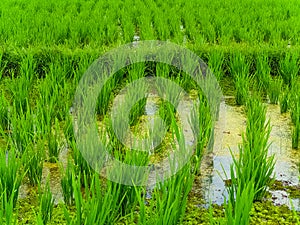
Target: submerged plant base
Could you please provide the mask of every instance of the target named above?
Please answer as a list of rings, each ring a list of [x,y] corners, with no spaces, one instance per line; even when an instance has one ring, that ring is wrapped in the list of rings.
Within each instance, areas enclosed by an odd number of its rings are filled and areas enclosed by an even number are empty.
[[[292,211],[286,206],[274,206],[271,201],[263,201],[261,202],[256,202],[254,203],[250,213],[250,224],[256,225],[257,224],[298,224],[300,217],[300,212],[296,213]],[[193,205],[188,205],[188,212],[186,216],[183,224],[190,224],[188,225],[195,224],[195,225],[202,224],[211,224],[209,220],[213,220],[217,224],[222,224],[226,221],[224,217],[224,209],[223,205],[221,206],[213,204],[211,210],[212,216],[210,213],[210,209],[206,209],[206,208]]]
[[[300,184],[296,185],[292,185],[292,183],[288,181],[282,181],[276,180],[272,186],[269,188],[272,190],[282,190],[288,193],[291,198],[300,198]]]

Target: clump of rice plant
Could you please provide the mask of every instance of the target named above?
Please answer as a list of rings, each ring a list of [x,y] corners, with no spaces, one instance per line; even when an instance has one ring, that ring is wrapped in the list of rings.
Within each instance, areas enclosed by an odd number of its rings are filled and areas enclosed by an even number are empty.
[[[5,97],[3,91],[1,96],[0,94],[0,128],[2,128],[2,130],[7,130],[9,125],[9,106],[8,102]]]
[[[296,123],[293,128],[292,135],[292,148],[294,149],[298,149],[300,138],[300,121],[298,121],[300,120],[296,121]]]
[[[77,174],[85,174],[86,177],[89,181],[91,177],[93,170],[92,168],[84,157],[83,153],[81,150],[83,149],[79,149],[78,145],[79,144],[74,141],[70,144],[70,146],[72,150],[72,157],[74,161],[75,166],[74,170],[76,175]],[[88,149],[93,143],[97,143],[96,142],[95,140],[90,138],[91,139],[87,140],[85,145]],[[81,184],[84,185],[83,175],[82,177],[81,175]],[[101,160],[103,160],[102,158]]]
[[[13,78],[12,82],[10,82],[10,86],[9,88],[12,96],[14,96],[13,102],[14,106],[16,109],[16,113],[20,112],[24,112],[28,110],[28,106],[29,106],[28,102],[29,96],[29,92],[31,85],[28,81],[24,76],[21,76],[17,78]]]
[[[88,178],[83,174],[79,173],[78,175],[72,177],[72,183],[74,194],[74,199],[76,210],[74,217],[72,217],[66,207],[64,208],[64,212],[67,224],[98,224],[102,225],[109,224],[115,224],[121,216],[120,212],[122,203],[125,197],[121,193],[122,188],[120,184],[114,183],[108,180],[105,187],[100,181],[99,174],[94,173]],[[81,180],[84,180],[84,189],[82,193],[81,191],[82,187],[81,184]],[[129,208],[126,210],[134,210]]]
[[[269,85],[271,78],[270,74],[271,70],[268,59],[268,56],[266,55],[262,55],[258,57],[257,58],[256,67],[256,71],[255,75],[257,79],[259,87],[260,87],[265,91],[267,91],[269,87]]]
[[[104,116],[107,112],[109,108],[109,104],[111,100],[112,95],[112,91],[115,89],[117,82],[117,81],[114,75],[113,77],[109,77],[111,78],[107,80],[102,88],[97,100],[96,110],[97,112],[100,116]]]
[[[250,74],[249,75],[250,64],[245,57],[241,54],[236,54],[231,57],[230,62],[230,70],[234,80],[236,95],[236,102],[238,105],[242,105],[246,103],[249,94],[249,90]]]
[[[65,121],[63,131],[64,129],[64,135],[66,139],[69,144],[73,142],[74,140],[75,142],[74,130],[72,122],[72,118],[69,114],[69,116],[66,116],[66,120]]]
[[[197,161],[196,170],[198,174],[198,172],[201,160],[204,152],[204,148],[208,141],[211,137],[212,132],[212,123],[210,115],[210,111],[208,105],[204,96],[200,94],[199,102],[197,102],[194,106],[192,111],[191,112],[191,121],[188,122],[190,122],[193,133],[196,138],[196,147],[195,156],[197,157]]]
[[[54,126],[54,131],[52,128],[50,131],[47,138],[48,144],[48,150],[49,158],[49,162],[53,163],[57,161],[58,159],[59,154],[61,149],[59,145],[60,134],[60,130],[58,121],[59,120],[55,119]]]
[[[16,224],[16,221],[17,219],[13,212],[14,212],[15,204],[14,202],[15,196],[16,193],[14,192],[8,197],[6,188],[5,190],[4,188],[3,192],[0,193],[0,219],[1,223],[8,224],[8,225],[12,224]]]
[[[235,184],[227,187],[228,194],[229,198],[227,204],[225,198],[224,202],[225,212],[225,216],[226,224],[231,225],[248,225],[250,221],[250,213],[253,203],[255,193],[254,186],[254,179],[250,180],[250,181],[244,185],[241,180],[238,180],[235,176],[234,168],[232,164],[230,168],[231,178],[232,184]],[[254,173],[255,175],[255,170]]]
[[[292,83],[293,80],[297,77],[299,69],[298,62],[298,55],[293,53],[287,52],[284,58],[280,60],[279,65],[279,67],[280,73],[283,79],[284,83],[290,87],[291,87]]]
[[[145,215],[145,210],[142,205],[142,210],[140,211],[139,224],[141,224],[146,221],[146,224],[181,224],[183,220],[186,208],[188,197],[188,195],[191,190],[194,179],[194,175],[191,171],[191,162],[187,162],[175,175],[165,180],[160,180],[164,177],[157,177],[157,182],[152,192],[152,197],[149,202],[149,215]],[[186,152],[188,155],[188,151],[185,147],[185,145],[183,133],[176,123],[176,122],[173,118],[172,125],[172,131],[174,136],[174,140],[177,140],[178,144],[178,149],[172,149],[175,151]],[[171,160],[169,162],[171,174],[177,165]],[[139,205],[141,206],[144,202],[143,198],[139,198]],[[179,160],[184,160],[184,157],[189,157],[183,154]]]
[[[300,128],[300,104],[299,85],[294,81],[293,81],[291,90],[290,91],[289,107],[290,109],[291,119],[294,126],[293,128],[292,135],[292,147],[295,149],[297,149],[299,144]]]
[[[169,131],[172,121],[172,120],[176,113],[176,109],[182,97],[183,91],[183,90],[180,86],[175,84],[174,82],[170,82],[170,81],[164,78],[159,78],[159,76],[156,80],[156,85],[158,92],[159,95],[162,99],[159,109],[159,112],[158,112],[160,116],[163,120],[164,121],[167,128]]]
[[[268,90],[268,94],[270,101],[271,104],[277,104],[282,90],[282,83],[281,79],[270,79]]]
[[[51,220],[52,216],[53,209],[54,205],[54,200],[50,189],[49,180],[48,180],[43,190],[39,187],[39,208],[38,215],[38,220],[42,221],[44,225],[45,225]]]
[[[280,112],[282,113],[286,113],[288,110],[288,104],[289,94],[287,89],[286,89],[282,91],[279,98]]]
[[[75,173],[73,164],[69,161],[68,162],[67,167],[65,172],[62,172],[61,180],[61,184],[62,192],[65,204],[70,205],[72,205],[74,202],[74,190],[73,183],[72,183],[75,176]]]
[[[1,173],[0,180],[0,194],[5,193],[5,194],[4,198],[0,198],[4,201],[6,198],[6,202],[3,202],[4,206],[5,205],[11,201],[12,201],[13,205],[13,207],[15,207],[18,197],[19,190],[23,176],[21,169],[21,162],[20,158],[18,158],[16,153],[14,149],[11,149],[11,150],[4,152],[1,149],[0,154],[0,175]]]
[[[28,147],[23,155],[23,164],[26,171],[26,176],[28,177],[30,185],[36,185],[40,183],[41,182],[43,166],[44,158],[43,143],[44,142],[39,142],[37,146],[36,147],[32,145],[28,146]]]
[[[219,51],[213,51],[209,56],[209,58],[208,65],[210,69],[213,73],[217,80],[220,81],[222,79],[223,75],[223,71],[224,57],[224,53],[222,51],[218,52]]]
[[[269,143],[268,142],[271,130],[270,123],[266,119],[266,107],[262,105],[258,98],[254,98],[249,100],[247,104],[247,120],[246,133],[243,137],[243,142],[241,146],[239,146],[239,158],[237,159],[233,156],[236,180],[237,182],[232,184],[235,188],[236,191],[238,188],[245,189],[250,181],[253,180],[254,186],[254,200],[261,200],[265,194],[269,185],[275,180],[272,178],[275,164],[274,155],[269,157],[268,154]]]
[[[17,112],[17,109],[15,105],[14,106],[12,112],[10,115],[11,127],[10,141],[12,146],[20,153],[22,154],[30,144],[34,143],[35,141],[36,134],[35,133],[35,117],[32,111],[29,108],[28,110],[23,112],[24,111]]]

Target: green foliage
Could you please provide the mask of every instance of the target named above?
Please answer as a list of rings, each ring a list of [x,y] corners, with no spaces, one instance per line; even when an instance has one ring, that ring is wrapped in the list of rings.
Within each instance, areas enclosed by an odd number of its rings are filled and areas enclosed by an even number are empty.
[[[235,86],[236,96],[236,102],[238,105],[242,105],[246,103],[249,94],[249,90],[250,74],[249,75],[250,64],[245,57],[241,54],[235,54],[237,55],[232,55],[230,61],[230,70],[231,74],[233,77]]]
[[[43,223],[45,225],[51,220],[52,216],[53,209],[54,205],[54,201],[50,188],[49,184],[49,180],[48,180],[43,190],[42,191],[39,185],[39,202],[40,204],[38,213],[37,218],[38,216],[38,222],[40,219]]]

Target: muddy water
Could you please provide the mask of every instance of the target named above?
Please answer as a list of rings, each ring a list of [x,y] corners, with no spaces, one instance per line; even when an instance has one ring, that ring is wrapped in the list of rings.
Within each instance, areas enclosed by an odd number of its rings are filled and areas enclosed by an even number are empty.
[[[206,201],[221,205],[224,201],[224,196],[227,197],[224,182],[226,178],[226,173],[229,177],[229,171],[232,160],[229,149],[231,149],[233,154],[237,155],[238,145],[243,141],[241,136],[245,129],[246,125],[246,119],[243,107],[240,107],[225,105],[224,109],[226,113],[226,122],[220,126],[217,121],[216,128],[216,135],[220,134],[224,135],[221,142],[216,141],[214,144],[214,149],[212,153],[204,157],[202,165],[202,175],[204,176],[198,178]],[[289,114],[280,114],[280,106],[267,104],[267,118],[269,118],[272,129],[270,137],[270,144],[269,155],[274,154],[276,159],[275,172],[275,180],[286,181],[291,185],[299,185],[299,172],[298,165],[300,157],[300,151],[292,150],[291,143],[291,124]],[[296,209],[300,210],[300,199],[290,199],[288,193],[284,191],[270,191],[272,195],[272,200],[275,205],[287,204],[291,209],[291,202]],[[193,191],[197,192],[197,186],[195,186]]]

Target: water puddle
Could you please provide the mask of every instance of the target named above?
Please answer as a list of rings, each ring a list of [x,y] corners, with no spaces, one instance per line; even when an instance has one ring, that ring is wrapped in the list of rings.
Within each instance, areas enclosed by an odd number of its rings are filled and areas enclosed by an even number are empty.
[[[234,155],[237,155],[238,145],[243,141],[241,136],[245,129],[246,125],[246,116],[243,112],[243,107],[239,107],[226,105],[226,122],[225,127],[216,125],[216,129],[223,134],[223,139],[221,143],[215,142],[213,153],[203,159],[202,169],[203,175],[197,179],[200,179],[201,187],[196,186],[194,189],[201,188],[205,199],[207,203],[211,202],[220,205],[224,202],[224,197],[227,197],[224,180],[226,180],[226,174],[230,179],[229,173],[232,160],[229,149],[231,149]],[[289,114],[280,114],[280,109],[278,105],[271,105],[267,104],[267,118],[269,118],[272,129],[270,136],[270,142],[269,155],[274,154],[276,159],[275,171],[274,171],[276,180],[285,181],[294,186],[299,184],[299,172],[298,165],[300,157],[299,151],[292,150],[291,143],[291,124]],[[294,206],[296,210],[300,210],[300,202],[299,198],[293,199],[289,197],[289,193],[283,190],[269,190],[272,196],[271,199],[274,205],[286,205],[290,207]]]

